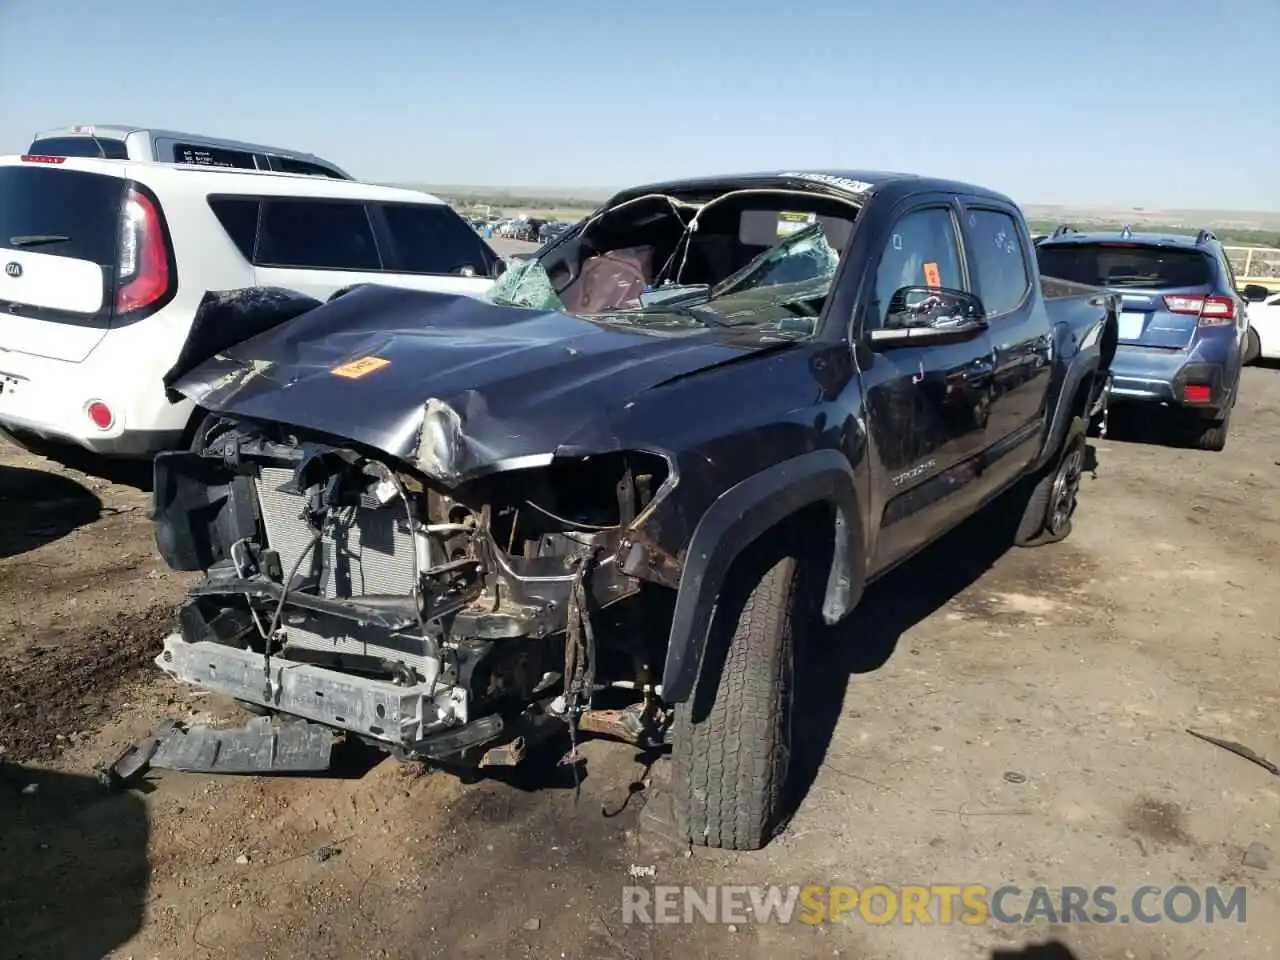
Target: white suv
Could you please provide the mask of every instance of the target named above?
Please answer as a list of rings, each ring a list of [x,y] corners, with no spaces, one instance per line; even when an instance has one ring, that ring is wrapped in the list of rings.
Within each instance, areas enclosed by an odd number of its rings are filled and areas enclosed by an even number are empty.
[[[205,292],[259,286],[285,287],[325,300],[339,289],[366,282],[469,295],[483,293],[504,267],[501,258],[442,200],[421,192],[311,176],[93,158],[0,157],[0,428],[21,441],[24,434],[76,445],[102,455],[138,457],[185,445],[201,415],[187,402],[170,404],[161,379],[177,360]]]

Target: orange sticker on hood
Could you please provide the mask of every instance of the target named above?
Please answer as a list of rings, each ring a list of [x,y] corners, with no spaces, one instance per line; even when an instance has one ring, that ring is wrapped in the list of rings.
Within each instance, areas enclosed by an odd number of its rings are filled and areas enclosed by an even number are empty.
[[[390,365],[390,360],[375,356],[368,356],[337,366],[331,370],[331,374],[350,379],[357,379]]]
[[[930,287],[942,287],[939,267],[936,262],[926,262],[923,266],[925,284]]]

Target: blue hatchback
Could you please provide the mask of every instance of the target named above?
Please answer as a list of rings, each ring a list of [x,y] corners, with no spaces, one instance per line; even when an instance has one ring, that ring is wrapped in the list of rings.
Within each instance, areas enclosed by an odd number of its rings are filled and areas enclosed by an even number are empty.
[[[1202,450],[1222,450],[1225,445],[1231,410],[1237,398],[1247,327],[1245,300],[1236,290],[1232,270],[1221,243],[1206,229],[1193,236],[1133,232],[1127,227],[1118,232],[1081,232],[1064,225],[1037,244],[1039,263],[1044,275],[1105,288],[1122,296],[1118,349],[1112,364],[1111,401],[1151,404],[1167,408],[1191,433],[1191,441]]]

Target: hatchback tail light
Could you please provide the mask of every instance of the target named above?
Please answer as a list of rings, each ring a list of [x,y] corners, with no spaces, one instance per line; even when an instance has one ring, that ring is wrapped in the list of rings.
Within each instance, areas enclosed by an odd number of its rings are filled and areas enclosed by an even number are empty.
[[[1235,302],[1231,297],[1188,295],[1168,295],[1163,298],[1166,310],[1172,313],[1197,316],[1199,327],[1232,324],[1236,319]]]
[[[120,232],[117,288],[115,308],[118,316],[154,306],[171,292],[174,280],[164,226],[156,202],[136,186],[131,185],[126,196]]]

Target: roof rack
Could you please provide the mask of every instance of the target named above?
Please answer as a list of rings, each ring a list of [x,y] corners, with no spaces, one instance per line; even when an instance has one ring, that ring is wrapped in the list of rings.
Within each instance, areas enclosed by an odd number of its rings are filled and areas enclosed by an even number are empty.
[[[1216,241],[1217,239],[1216,235],[1207,229],[1201,229],[1198,233],[1195,240],[1197,245],[1203,244],[1210,241]]]
[[[1050,239],[1055,239],[1066,235],[1078,233],[1078,230],[1074,227],[1068,224],[1061,224],[1055,228],[1051,235]]]

